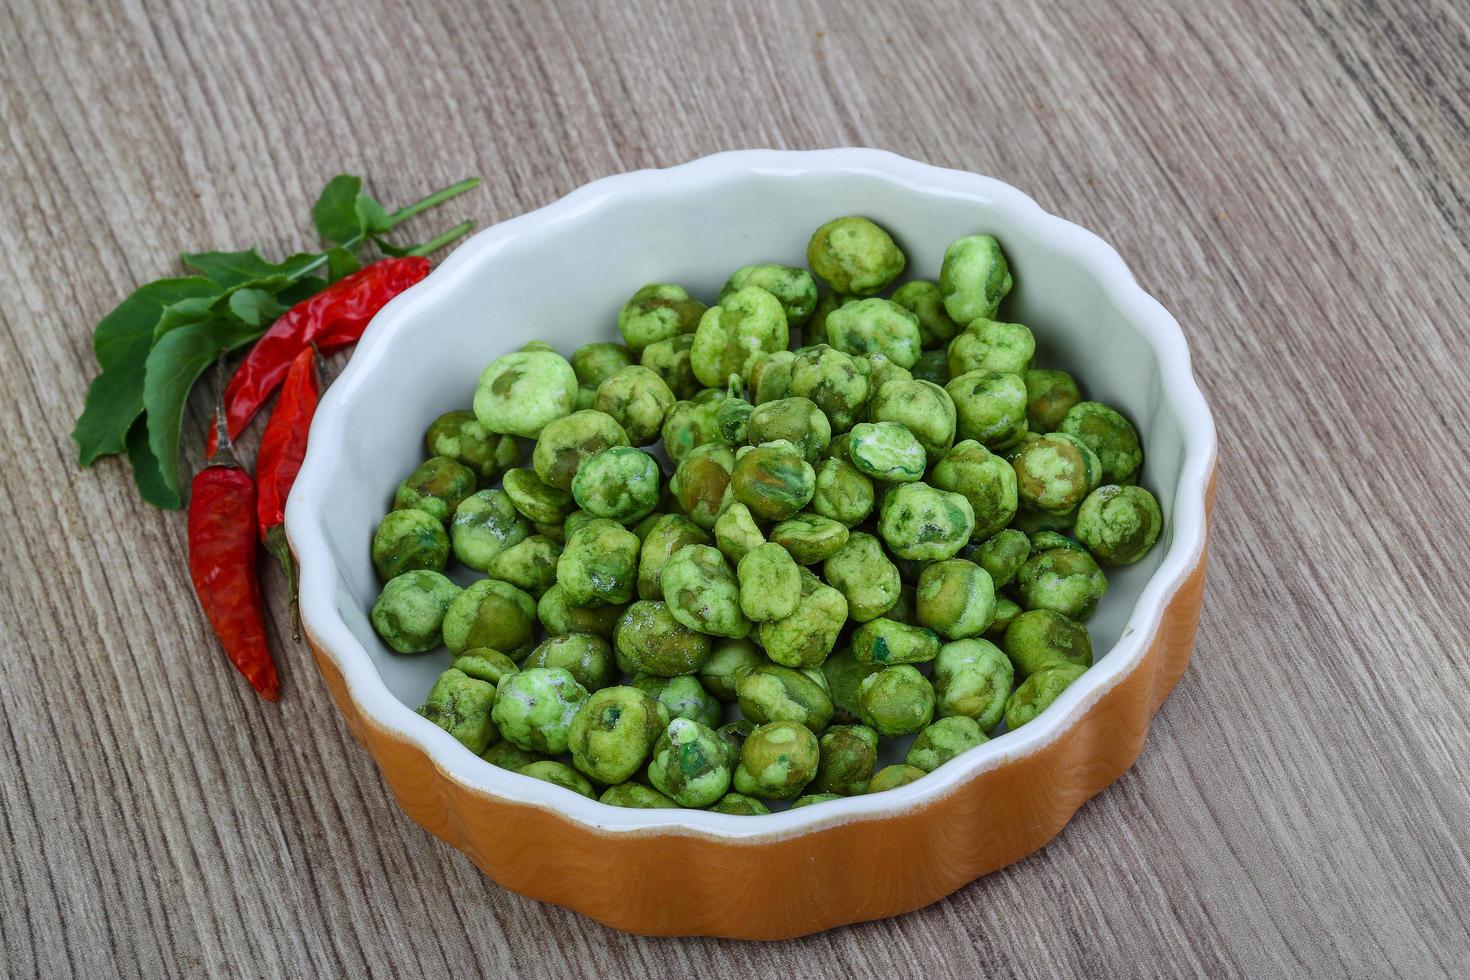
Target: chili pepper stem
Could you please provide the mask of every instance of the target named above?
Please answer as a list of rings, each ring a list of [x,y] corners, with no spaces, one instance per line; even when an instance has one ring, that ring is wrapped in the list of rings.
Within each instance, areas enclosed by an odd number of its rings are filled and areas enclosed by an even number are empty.
[[[390,223],[395,226],[413,216],[479,186],[481,180],[477,177],[471,177],[445,188],[395,211],[389,215]]]
[[[404,254],[408,256],[426,256],[444,247],[470,231],[473,227],[473,222],[466,221],[450,229],[438,236],[414,248],[407,250]]]
[[[292,627],[292,639],[299,644],[301,640],[301,620],[300,616],[297,567],[282,525],[276,525],[266,530],[264,545],[266,549],[281,565],[287,584]]]

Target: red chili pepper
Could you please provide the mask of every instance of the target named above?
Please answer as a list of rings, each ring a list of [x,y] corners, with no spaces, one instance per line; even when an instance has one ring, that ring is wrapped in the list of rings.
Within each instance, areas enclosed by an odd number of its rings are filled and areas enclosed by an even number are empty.
[[[193,583],[203,610],[231,662],[263,697],[274,702],[279,697],[279,681],[267,641],[263,603],[256,572],[257,550],[255,481],[236,460],[227,433],[222,436],[221,461],[206,466],[193,480],[188,516],[189,567]]]
[[[296,611],[296,578],[294,561],[283,528],[285,502],[305,456],[309,429],[321,392],[316,350],[308,346],[292,362],[262,437],[256,462],[257,509],[260,538],[265,547],[281,564],[287,579],[293,612],[293,633],[299,638],[299,615]]]
[[[283,381],[293,361],[314,343],[322,354],[330,354],[357,341],[374,315],[393,297],[428,276],[430,262],[421,256],[377,260],[297,304],[277,319],[251,349],[226,386],[224,398],[230,438],[240,434]],[[219,440],[216,433],[211,430],[205,456],[212,458]]]

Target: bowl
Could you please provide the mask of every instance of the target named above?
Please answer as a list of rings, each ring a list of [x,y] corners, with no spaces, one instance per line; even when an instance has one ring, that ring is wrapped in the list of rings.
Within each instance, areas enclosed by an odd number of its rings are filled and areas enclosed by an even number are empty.
[[[1176,320],[1138,286],[1113,248],[1002,182],[866,149],[725,152],[669,169],[637,171],[594,181],[546,207],[491,227],[460,246],[430,276],[385,306],[321,404],[310,433],[309,452],[288,504],[286,528],[299,563],[301,623],[324,680],[353,733],[372,755],[403,810],[417,823],[464,852],[495,881],[521,894],[572,908],[615,928],[638,933],[776,939],[914,910],[1041,847],[1058,833],[1082,803],[1114,781],[1137,757],[1151,719],[1188,664],[1203,592],[1208,518],[1216,451],[1213,425]],[[1159,543],[1143,562],[1110,573],[1110,593],[1090,623],[1097,663],[1035,721],[975,748],[914,783],[889,791],[755,818],[699,811],[619,809],[490,765],[415,711],[449,655],[398,656],[378,640],[366,615],[379,590],[367,546],[399,480],[421,460],[423,430],[439,413],[468,406],[482,367],[531,339],[546,339],[566,353],[586,341],[616,338],[616,313],[630,294],[645,282],[678,282],[710,301],[731,269],[757,261],[801,263],[810,231],[843,214],[865,214],[891,230],[910,260],[906,275],[935,277],[947,242],[983,231],[1000,238],[1017,282],[1002,314],[1034,328],[1040,363],[1076,372],[1088,396],[1117,406],[1137,423],[1145,444],[1145,482],[1161,500],[1166,524]]]

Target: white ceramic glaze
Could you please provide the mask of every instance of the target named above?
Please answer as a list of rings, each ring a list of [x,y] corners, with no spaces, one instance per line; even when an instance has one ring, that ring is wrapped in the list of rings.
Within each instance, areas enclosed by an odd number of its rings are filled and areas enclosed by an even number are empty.
[[[364,714],[425,750],[446,776],[478,792],[550,809],[604,832],[659,831],[742,839],[792,835],[856,817],[875,817],[940,797],[976,773],[1048,743],[1140,659],[1157,629],[1164,606],[1199,560],[1206,533],[1206,486],[1217,449],[1212,419],[1193,377],[1185,338],[1174,318],[1138,286],[1119,255],[1093,233],[1044,211],[1025,194],[995,179],[931,166],[875,149],[744,151],[717,154],[674,168],[627,173],[595,181],[544,208],[488,228],[459,247],[429,277],[394,300],[377,316],[343,374],[329,387],[312,426],[308,455],[287,507],[287,532],[301,566],[300,599],[303,627],[343,674],[349,695]],[[1071,370],[1087,396],[1117,406],[1137,424],[1145,445],[1144,484],[1160,497],[1166,522],[1159,546],[1141,564],[1109,572],[1110,592],[1089,624],[1099,660],[1055,704],[1023,729],[997,737],[904,788],[756,818],[703,812],[614,808],[485,763],[413,710],[450,659],[446,653],[400,656],[378,641],[366,615],[379,590],[368,545],[400,479],[422,459],[424,428],[443,411],[469,407],[478,373],[494,358],[533,339],[548,340],[568,355],[579,344],[616,338],[616,312],[636,288],[647,282],[677,282],[710,303],[730,270],[756,261],[802,264],[808,235],[821,223],[844,214],[866,214],[891,231],[909,259],[905,277],[935,278],[947,242],[982,231],[1000,238],[1017,283],[1001,315],[1030,325],[1038,340],[1037,364]],[[319,686],[296,696],[326,698]]]

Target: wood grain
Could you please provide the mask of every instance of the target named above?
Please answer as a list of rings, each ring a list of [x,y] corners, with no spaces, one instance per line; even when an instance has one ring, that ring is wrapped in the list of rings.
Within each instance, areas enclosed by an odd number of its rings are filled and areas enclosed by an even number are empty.
[[[657,975],[1452,974],[1470,960],[1470,648],[1466,340],[1470,311],[1470,11],[1459,0],[1243,0],[1187,6],[1156,0],[889,3],[437,3],[0,0],[0,324],[4,327],[0,625],[0,972],[9,975]],[[916,914],[775,945],[633,938],[505,892],[401,815],[333,709],[304,649],[289,646],[282,595],[271,594],[287,694],[278,707],[259,702],[220,661],[188,589],[181,518],[139,504],[121,463],[78,471],[68,433],[94,366],[87,327],[138,281],[169,273],[178,249],[258,243],[275,253],[306,243],[305,205],[330,173],[360,171],[389,202],[476,172],[487,186],[437,217],[490,222],[536,207],[597,176],[743,146],[808,147],[865,144],[1004,178],[1109,239],[1184,326],[1223,437],[1210,582],[1194,663],[1158,718],[1139,763],[1042,852]],[[184,436],[197,445],[204,406],[195,404]]]

